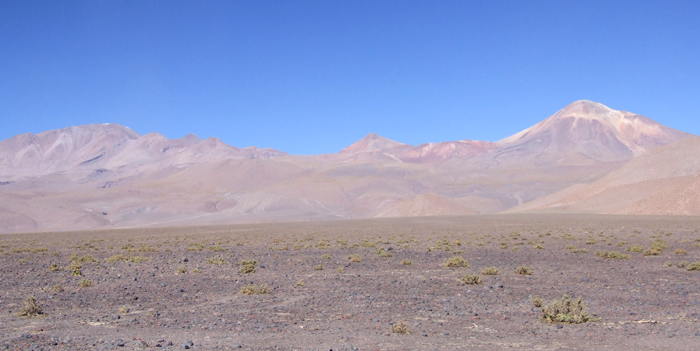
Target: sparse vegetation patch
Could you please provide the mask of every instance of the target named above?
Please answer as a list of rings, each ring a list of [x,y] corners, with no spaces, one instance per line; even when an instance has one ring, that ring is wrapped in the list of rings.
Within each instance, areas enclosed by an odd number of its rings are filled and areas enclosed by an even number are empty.
[[[563,295],[561,300],[554,300],[548,305],[542,308],[542,319],[549,323],[555,323],[578,324],[597,321],[598,319],[588,314],[587,309],[580,297],[573,299],[567,295]]]

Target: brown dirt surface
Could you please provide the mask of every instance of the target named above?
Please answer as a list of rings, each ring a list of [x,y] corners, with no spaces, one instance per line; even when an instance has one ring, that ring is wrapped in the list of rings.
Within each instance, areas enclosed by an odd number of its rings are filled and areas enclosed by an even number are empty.
[[[1,235],[0,240],[0,350],[136,350],[141,349],[192,350],[465,350],[469,349],[574,350],[695,350],[700,348],[700,272],[678,267],[700,261],[700,218],[581,215],[497,215],[481,216],[401,218],[262,224]],[[531,300],[540,295],[546,304],[565,295],[581,297],[596,321],[583,324],[549,324],[541,320],[541,312]],[[668,245],[657,257],[625,250],[635,244],[647,251],[657,239]],[[25,300],[33,294],[43,313],[34,317],[20,316]],[[478,275],[486,267],[497,267],[498,275],[481,275],[481,285],[460,284],[463,275]],[[270,287],[268,294],[245,295],[238,292],[250,284]],[[464,257],[469,267],[446,268],[444,261],[455,256]],[[255,273],[239,273],[241,260],[256,260]],[[632,256],[628,259],[602,258],[596,251],[614,251]],[[532,267],[532,275],[519,275],[514,272],[520,266]],[[348,259],[353,253],[362,257],[359,263]],[[71,274],[79,263],[81,276]],[[53,290],[59,284],[64,291]]]

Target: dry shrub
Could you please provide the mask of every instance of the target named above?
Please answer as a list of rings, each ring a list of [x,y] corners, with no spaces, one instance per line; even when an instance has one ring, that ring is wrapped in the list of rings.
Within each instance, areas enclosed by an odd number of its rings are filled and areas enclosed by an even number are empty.
[[[214,252],[223,252],[228,250],[228,249],[218,244],[209,247],[208,250]]]
[[[687,267],[688,272],[689,271],[700,271],[700,261],[692,263]]]
[[[632,257],[631,256],[627,254],[623,254],[619,252],[613,251],[596,251],[595,255],[606,259],[629,259]]]
[[[516,267],[515,273],[519,275],[532,275],[533,271],[534,270],[530,267],[525,266],[521,266],[517,268]]]
[[[466,268],[470,267],[470,266],[467,261],[463,258],[459,256],[455,256],[444,260],[446,261],[442,264],[446,267],[462,267]]]
[[[685,268],[687,266],[687,262],[685,261],[681,261],[677,263],[676,262],[676,266],[679,268]]]
[[[80,288],[84,288],[91,287],[93,284],[92,280],[88,279],[82,279],[78,284],[78,285]]]
[[[198,243],[190,243],[187,249],[185,250],[190,251],[203,251],[205,247],[205,245]]]
[[[682,249],[676,249],[675,252],[676,255],[684,255],[688,252],[686,250]]]
[[[380,249],[378,253],[378,256],[384,258],[393,257],[393,254],[390,253],[384,249]]]
[[[392,325],[391,328],[391,332],[395,334],[405,335],[409,335],[410,334],[410,330],[409,329],[408,324],[403,321],[398,321],[398,322]]]
[[[187,273],[188,270],[187,269],[185,266],[182,266],[178,268],[177,273],[178,274],[183,274]]]
[[[36,298],[32,295],[25,300],[24,305],[19,314],[21,316],[30,317],[37,316],[43,313],[41,306],[37,302]]]
[[[60,269],[60,267],[55,263],[51,263],[50,267],[49,265],[49,270],[53,272],[61,270]]]
[[[408,259],[405,259],[401,261],[401,264],[404,265],[412,265],[412,261]]]
[[[543,250],[545,249],[544,246],[540,245],[536,245],[534,248],[534,249]]]
[[[545,307],[542,307],[542,319],[549,323],[557,323],[578,324],[597,321],[598,320],[587,313],[586,307],[580,297],[572,299],[566,294],[562,296],[561,300],[555,300]]]
[[[542,307],[544,303],[543,299],[539,296],[534,296],[532,300],[534,306],[540,308]]]
[[[654,248],[650,248],[643,252],[644,257],[645,256],[657,256],[661,255],[662,251]]]
[[[297,287],[302,287],[306,285],[305,281],[303,280],[299,280],[301,281],[297,281],[296,284]]]
[[[658,239],[651,243],[651,248],[660,251],[662,251],[668,248],[668,244],[662,239]]]
[[[259,286],[255,284],[248,284],[240,289],[239,293],[243,295],[253,295],[268,294],[272,291],[268,285],[261,285]]]
[[[360,262],[362,261],[362,257],[360,255],[356,254],[353,254],[348,257],[351,262]]]
[[[670,261],[668,261],[664,263],[662,267],[664,268],[668,268],[674,266],[674,263]]]
[[[482,275],[498,275],[499,271],[498,268],[494,267],[486,267],[488,268],[484,268],[481,272]]]
[[[482,283],[482,278],[478,275],[463,275],[461,279],[461,284],[470,285],[477,285]]]
[[[223,264],[228,263],[226,260],[220,257],[216,256],[217,257],[211,257],[206,260],[207,263],[213,265],[219,265]]]
[[[251,260],[241,260],[237,265],[241,266],[240,267],[238,271],[238,272],[242,274],[246,274],[255,273],[256,271],[255,267],[258,261],[254,260],[250,259]]]
[[[116,255],[114,255],[106,259],[106,262],[110,264],[126,260],[124,259],[126,258],[122,255],[118,254]]]
[[[55,284],[53,288],[51,289],[55,292],[63,292],[64,290],[64,288],[59,284]]]
[[[318,271],[319,271],[324,269],[323,265],[319,264],[320,265],[317,265],[313,268]]]
[[[89,254],[87,254],[83,256],[79,256],[75,254],[72,254],[70,258],[70,262],[83,263],[97,263],[98,261],[95,257]]]
[[[323,254],[321,257],[321,259],[327,260],[331,258],[329,254]]]
[[[644,251],[643,247],[639,245],[633,245],[626,249],[626,251],[635,253],[642,252]]]
[[[71,262],[69,266],[68,265],[68,269],[71,273],[71,275],[76,276],[82,276],[82,270],[81,272],[82,266],[82,265],[76,262]]]

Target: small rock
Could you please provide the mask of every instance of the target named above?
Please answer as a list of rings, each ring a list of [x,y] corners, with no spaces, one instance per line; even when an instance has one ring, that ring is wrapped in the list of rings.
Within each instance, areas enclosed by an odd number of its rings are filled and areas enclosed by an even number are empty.
[[[121,339],[119,339],[116,341],[116,345],[119,347],[123,347],[125,346],[125,342]]]
[[[556,327],[558,329],[563,329],[563,325],[561,324],[557,324]]]
[[[194,345],[193,341],[191,340],[187,340],[186,342],[182,344],[182,348],[185,349],[191,349]]]

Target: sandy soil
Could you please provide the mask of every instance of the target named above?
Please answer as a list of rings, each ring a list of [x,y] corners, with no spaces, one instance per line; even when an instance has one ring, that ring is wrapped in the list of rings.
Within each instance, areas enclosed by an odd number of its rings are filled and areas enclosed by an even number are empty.
[[[462,349],[683,350],[700,350],[700,272],[677,267],[679,262],[700,262],[700,217],[638,217],[571,215],[507,215],[384,219],[296,223],[10,235],[0,235],[0,350],[130,350],[134,349],[257,350],[458,350]],[[565,294],[581,297],[600,321],[583,324],[548,324],[540,320],[541,312],[531,301],[536,295],[548,302]],[[658,256],[645,256],[640,252],[625,252],[632,244],[648,249],[654,240],[662,240],[669,246]],[[486,267],[498,267],[498,276],[483,276],[481,285],[463,285],[459,281],[464,274],[479,274]],[[19,317],[25,299],[33,294],[44,313],[35,317]],[[248,284],[269,285],[269,294],[243,295],[239,291]],[[443,261],[456,255],[468,260],[470,268],[444,268]],[[628,259],[606,259],[595,255],[595,251],[615,251],[632,256]],[[256,259],[255,273],[238,273],[243,259]],[[407,335],[392,333],[392,325],[403,320],[411,332]],[[532,268],[532,276],[517,275],[514,270],[523,264]],[[349,255],[359,254],[362,262],[351,262]],[[70,271],[80,261],[80,277]],[[91,280],[92,286],[78,287],[83,280]],[[573,253],[570,245],[589,252]],[[53,290],[59,284],[64,291]]]

